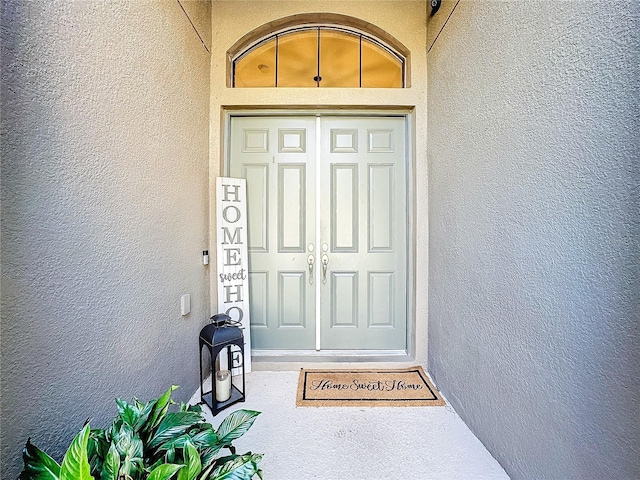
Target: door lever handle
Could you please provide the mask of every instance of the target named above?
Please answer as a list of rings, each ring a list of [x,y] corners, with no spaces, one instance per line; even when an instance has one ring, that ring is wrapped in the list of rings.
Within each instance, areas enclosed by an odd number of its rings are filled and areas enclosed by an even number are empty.
[[[328,255],[324,254],[323,254],[321,259],[322,265],[322,270],[323,276],[322,280],[323,284],[326,284],[327,280],[327,271],[329,259]]]
[[[314,268],[315,258],[313,255],[309,255],[307,260],[308,264],[309,274],[309,282],[312,286],[313,285],[314,279]]]

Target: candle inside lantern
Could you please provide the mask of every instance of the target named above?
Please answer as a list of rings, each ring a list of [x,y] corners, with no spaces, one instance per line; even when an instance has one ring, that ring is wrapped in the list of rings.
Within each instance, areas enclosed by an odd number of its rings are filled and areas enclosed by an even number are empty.
[[[231,375],[229,370],[220,370],[215,373],[216,400],[219,402],[227,401],[231,395]]]

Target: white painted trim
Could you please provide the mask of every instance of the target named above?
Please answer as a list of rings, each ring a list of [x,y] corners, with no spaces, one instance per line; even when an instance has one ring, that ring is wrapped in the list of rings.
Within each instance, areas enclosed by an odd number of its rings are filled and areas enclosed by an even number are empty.
[[[378,362],[409,362],[414,360],[414,357],[403,350],[325,350],[321,351],[307,350],[270,350],[254,349],[252,351],[254,366],[258,364],[271,362],[276,363],[301,362],[309,362],[313,363],[322,362],[326,362],[330,363],[339,362],[371,363]]]

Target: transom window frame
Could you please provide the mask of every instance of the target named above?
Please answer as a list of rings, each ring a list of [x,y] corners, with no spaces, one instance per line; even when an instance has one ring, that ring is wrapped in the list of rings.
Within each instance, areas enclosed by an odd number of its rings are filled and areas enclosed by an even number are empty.
[[[248,33],[238,40],[227,52],[227,87],[234,88],[234,67],[236,62],[260,46],[271,40],[275,37],[298,31],[317,28],[344,32],[361,37],[373,43],[398,59],[403,61],[402,72],[402,89],[410,88],[411,84],[410,65],[410,52],[400,41],[379,27],[357,18],[339,14],[323,13],[311,13],[294,15],[270,22],[259,27]]]

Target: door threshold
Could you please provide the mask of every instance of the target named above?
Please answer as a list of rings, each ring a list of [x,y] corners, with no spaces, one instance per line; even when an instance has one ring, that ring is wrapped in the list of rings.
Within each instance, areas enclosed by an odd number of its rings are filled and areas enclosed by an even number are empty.
[[[252,362],[308,362],[313,363],[326,362],[330,363],[345,362],[353,363],[376,362],[405,362],[413,360],[413,357],[408,354],[406,350],[324,350],[320,351],[312,350],[282,350],[260,349],[251,349]]]

